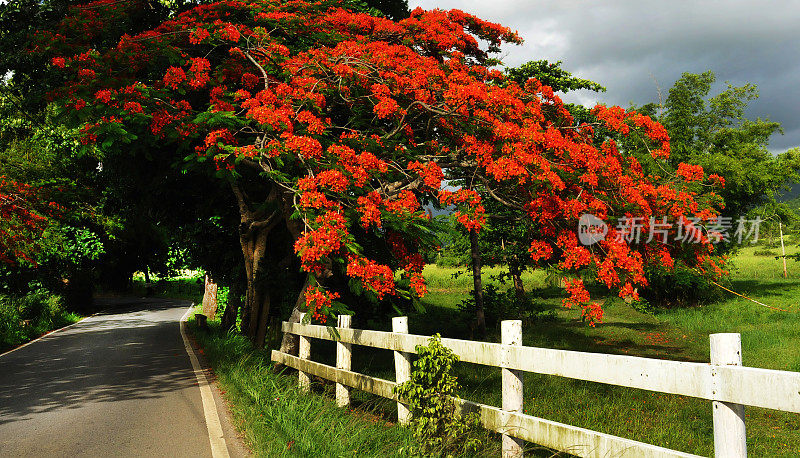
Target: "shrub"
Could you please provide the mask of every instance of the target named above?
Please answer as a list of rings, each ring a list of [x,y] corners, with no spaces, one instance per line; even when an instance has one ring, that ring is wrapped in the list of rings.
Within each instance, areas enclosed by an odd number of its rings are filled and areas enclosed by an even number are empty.
[[[553,310],[547,310],[539,303],[530,299],[527,295],[524,299],[518,298],[514,289],[510,288],[505,291],[501,291],[494,284],[488,284],[483,288],[484,296],[484,314],[487,326],[496,328],[503,319],[522,319],[530,321],[543,321],[555,318]],[[477,307],[475,301],[475,293],[472,289],[469,298],[462,300],[458,306],[459,310],[467,320],[473,320]]]
[[[713,284],[699,272],[676,264],[675,268],[671,271],[659,266],[648,268],[646,274],[648,281],[648,286],[640,290],[641,297],[654,307],[681,307],[694,306],[719,300],[722,298],[722,291]]]
[[[436,334],[429,339],[428,346],[417,345],[418,359],[414,362],[410,380],[395,387],[395,391],[401,399],[409,404],[412,414],[410,426],[419,446],[419,450],[410,450],[411,454],[426,456],[449,456],[453,454],[464,454],[475,451],[482,443],[469,433],[479,426],[478,416],[473,413],[462,417],[456,415],[455,406],[452,398],[460,387],[455,376],[451,374],[452,368],[459,358],[448,348],[441,344],[440,336]]]
[[[62,305],[62,297],[50,294],[46,289],[38,289],[22,296],[14,296],[6,295],[0,296],[0,351],[16,346],[34,338],[50,330],[67,324],[73,321],[78,317],[65,312]]]
[[[761,250],[755,250],[753,253],[754,256],[761,256],[765,257],[778,256],[778,253],[774,251],[768,249],[765,249]]]

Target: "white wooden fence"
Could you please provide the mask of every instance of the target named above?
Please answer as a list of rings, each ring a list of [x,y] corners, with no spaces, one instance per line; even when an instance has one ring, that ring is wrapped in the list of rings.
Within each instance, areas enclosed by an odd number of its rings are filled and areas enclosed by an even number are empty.
[[[502,409],[455,398],[459,412],[478,412],[484,427],[503,434],[503,457],[518,457],[522,455],[522,442],[526,441],[582,457],[695,457],[689,454],[527,415],[522,413],[522,372],[529,372],[712,400],[715,457],[746,457],[744,405],[800,413],[800,373],[747,367],[742,366],[740,335],[728,333],[710,335],[711,363],[682,362],[629,356],[581,352],[522,346],[521,321],[502,321],[501,344],[444,338],[441,343],[460,357],[460,361],[502,368]],[[408,334],[407,318],[393,318],[393,332],[350,329],[350,317],[341,316],[337,328],[339,338],[326,326],[283,322],[282,331],[300,336],[299,357],[273,350],[271,359],[299,370],[299,386],[308,390],[311,375],[336,382],[336,400],[341,407],[349,404],[349,387],[397,400],[393,390],[396,385],[409,379],[411,359],[417,345],[427,345],[430,336]],[[350,371],[352,344],[395,351],[395,382]],[[337,341],[336,368],[309,360],[311,338]],[[398,421],[406,424],[410,418],[410,411],[398,399]]]

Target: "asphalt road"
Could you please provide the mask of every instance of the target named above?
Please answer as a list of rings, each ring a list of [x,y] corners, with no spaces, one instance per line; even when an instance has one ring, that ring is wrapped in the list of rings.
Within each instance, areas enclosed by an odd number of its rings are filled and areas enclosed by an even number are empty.
[[[95,457],[172,456],[211,457],[211,451],[199,387],[180,334],[179,321],[190,305],[184,301],[150,300],[117,300],[109,303],[108,311],[88,318],[78,324],[0,357],[0,457],[91,456]]]

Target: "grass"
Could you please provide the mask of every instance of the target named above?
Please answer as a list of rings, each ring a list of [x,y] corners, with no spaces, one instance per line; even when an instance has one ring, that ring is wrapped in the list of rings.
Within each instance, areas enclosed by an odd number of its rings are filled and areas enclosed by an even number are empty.
[[[205,355],[215,372],[219,386],[231,408],[237,427],[244,432],[246,441],[257,457],[314,456],[346,457],[367,456],[404,456],[402,450],[413,444],[410,431],[392,425],[385,420],[375,405],[385,401],[356,396],[360,408],[355,411],[338,408],[323,385],[315,384],[317,392],[309,394],[298,391],[296,377],[274,372],[268,351],[255,350],[247,339],[235,334],[221,335],[218,331],[218,322],[212,322],[209,333],[192,328],[192,332],[204,350]]]

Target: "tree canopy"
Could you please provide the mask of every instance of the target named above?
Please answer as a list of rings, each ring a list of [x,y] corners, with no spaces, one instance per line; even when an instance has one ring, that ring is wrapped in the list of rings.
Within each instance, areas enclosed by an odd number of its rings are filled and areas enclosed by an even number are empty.
[[[631,218],[714,218],[715,210],[697,198],[699,183],[706,179],[702,169],[661,183],[643,170],[638,159],[621,150],[609,132],[646,146],[653,161],[666,161],[671,151],[666,129],[646,115],[602,105],[592,109],[595,123],[577,122],[550,87],[533,78],[520,83],[491,68],[502,44],[522,41],[513,31],[457,10],[416,10],[400,21],[354,11],[335,1],[223,1],[194,7],[136,35],[123,34],[115,45],[98,49],[96,39],[129,19],[142,4],[103,0],[72,8],[66,19],[37,34],[32,53],[45,59],[65,83],[50,94],[82,128],[81,142],[133,162],[152,157],[227,184],[239,213],[239,237],[247,271],[249,308],[269,301],[269,290],[257,286],[264,256],[290,243],[309,279],[304,295],[306,307],[320,322],[347,309],[335,300],[345,294],[383,300],[414,301],[426,293],[420,248],[436,244],[433,224],[421,205],[430,202],[455,208],[454,218],[468,230],[479,230],[485,223],[484,199],[490,198],[525,215],[532,227],[525,240],[532,263],[550,263],[575,276],[566,281],[567,305],[580,306],[590,322],[602,317],[601,307],[589,297],[582,278],[595,278],[624,297],[636,296],[636,285],[645,284],[644,265],[650,259],[671,267],[676,261],[718,273],[707,238],[699,234],[700,243],[679,247],[657,243],[629,244],[622,221]],[[590,247],[578,241],[578,219],[587,212],[607,221],[611,228],[607,238]],[[446,178],[461,178],[467,184],[457,191],[441,185]],[[264,304],[251,322],[263,320]]]

